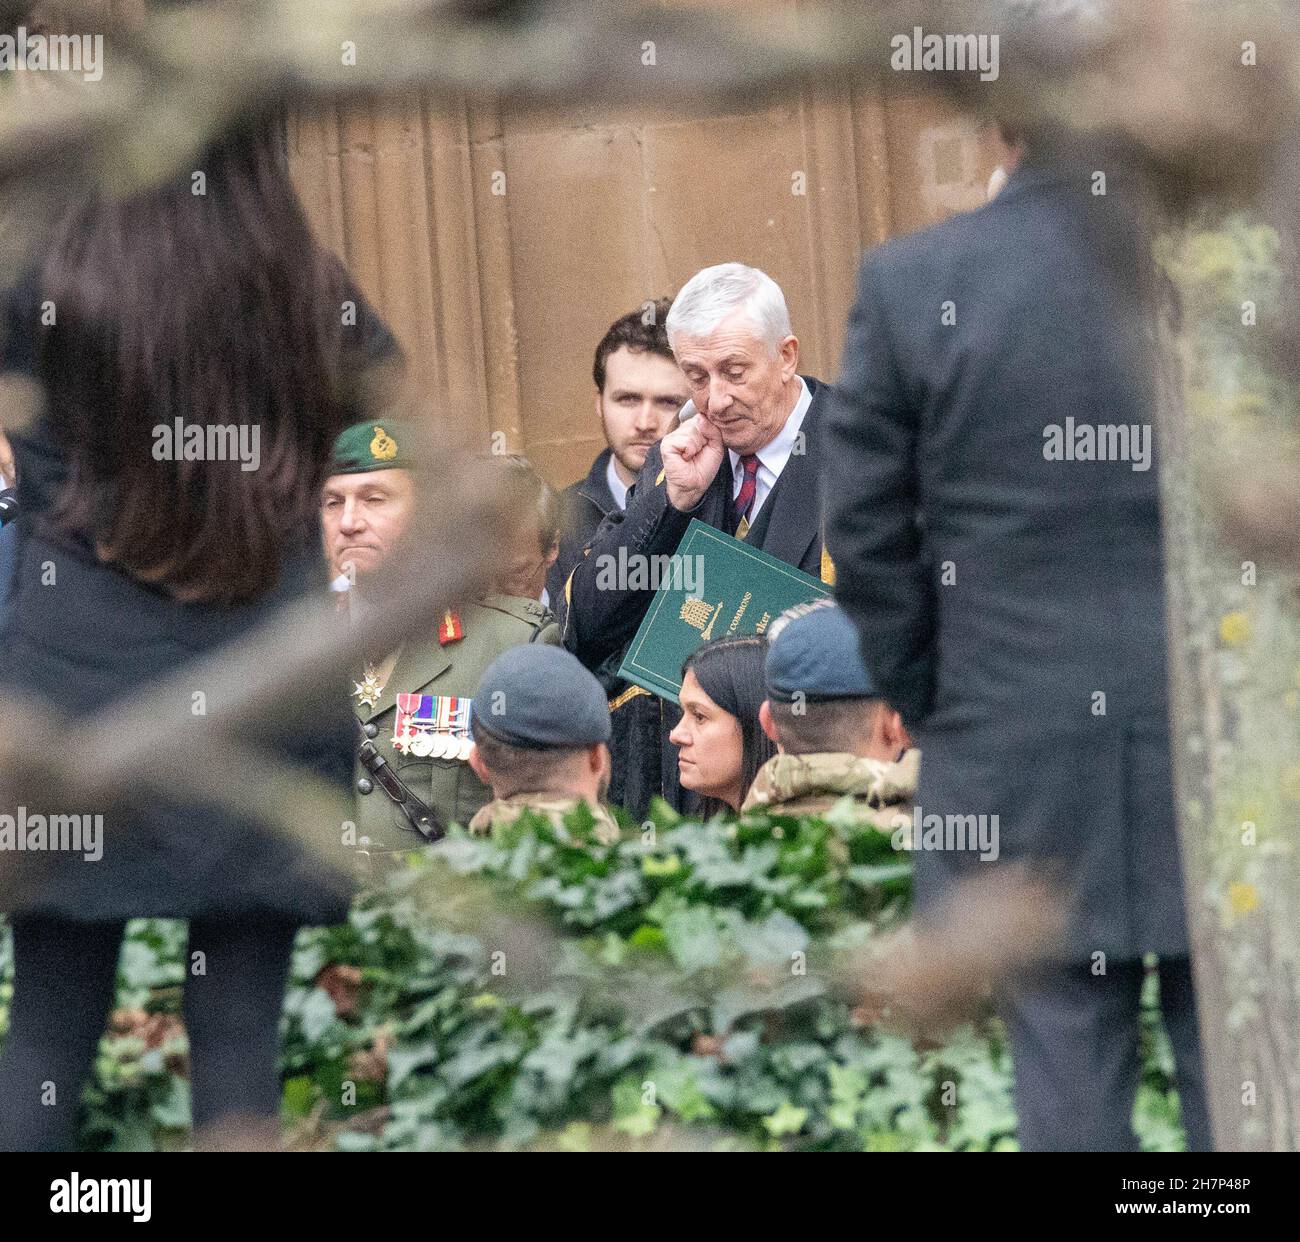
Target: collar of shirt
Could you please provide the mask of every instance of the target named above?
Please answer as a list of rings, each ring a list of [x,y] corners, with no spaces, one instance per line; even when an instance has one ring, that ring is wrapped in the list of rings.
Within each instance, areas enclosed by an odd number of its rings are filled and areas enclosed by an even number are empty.
[[[813,394],[800,376],[800,395],[781,432],[766,446],[757,453],[759,461],[754,502],[749,515],[751,523],[758,513],[791,456],[805,416],[811,404]],[[728,449],[733,477],[733,499],[738,495],[743,482],[743,470],[739,464],[741,455]]]
[[[629,486],[623,483],[616,470],[616,459],[611,451],[606,470],[606,481],[616,506],[620,510],[625,510],[627,494]]]

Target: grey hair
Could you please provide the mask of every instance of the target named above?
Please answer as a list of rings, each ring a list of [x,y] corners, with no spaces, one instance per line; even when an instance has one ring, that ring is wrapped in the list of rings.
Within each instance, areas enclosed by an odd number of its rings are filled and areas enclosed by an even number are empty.
[[[785,297],[779,285],[759,269],[733,262],[708,267],[695,274],[676,296],[665,322],[665,328],[671,346],[678,335],[707,337],[721,321],[737,310],[743,310],[752,320],[761,337],[773,353],[777,352],[783,340],[791,334],[791,324]]]

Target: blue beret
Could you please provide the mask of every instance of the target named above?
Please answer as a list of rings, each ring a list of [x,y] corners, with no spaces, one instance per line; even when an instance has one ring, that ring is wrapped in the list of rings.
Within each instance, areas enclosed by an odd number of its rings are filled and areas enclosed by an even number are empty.
[[[861,657],[857,629],[839,606],[827,605],[801,610],[779,627],[771,640],[765,662],[765,683],[768,699],[789,703],[799,691],[809,700],[878,697]]]
[[[607,698],[598,680],[568,651],[545,643],[512,647],[496,658],[484,672],[473,701],[471,715],[473,730],[507,744],[530,749],[575,748],[608,742],[612,732]]]

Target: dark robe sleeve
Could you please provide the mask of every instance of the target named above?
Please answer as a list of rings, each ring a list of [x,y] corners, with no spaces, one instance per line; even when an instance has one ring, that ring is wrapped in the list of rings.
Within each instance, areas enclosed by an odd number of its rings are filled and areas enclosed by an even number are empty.
[[[567,584],[568,608],[564,642],[588,669],[598,669],[612,654],[625,648],[637,631],[656,591],[621,589],[631,558],[674,554],[690,522],[691,514],[678,511],[669,503],[658,444],[651,449],[635,484],[628,492],[626,510],[613,512],[602,521],[584,556],[578,562]]]

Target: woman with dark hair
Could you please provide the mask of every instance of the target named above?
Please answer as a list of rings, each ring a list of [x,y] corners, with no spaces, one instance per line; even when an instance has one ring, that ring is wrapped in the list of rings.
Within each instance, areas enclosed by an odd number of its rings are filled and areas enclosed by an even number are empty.
[[[777,752],[759,724],[759,709],[765,697],[763,673],[767,641],[760,636],[737,636],[716,639],[698,648],[683,664],[683,683],[679,697],[683,715],[668,739],[679,748],[678,760],[681,786],[702,797],[701,813],[708,818],[727,809],[738,811],[760,767]]]
[[[313,236],[288,176],[273,120],[229,131],[198,156],[202,194],[192,173],[123,199],[91,198],[73,207],[55,228],[38,264],[6,304],[3,368],[28,372],[42,390],[45,408],[29,427],[13,435],[21,516],[10,612],[0,644],[0,690],[43,701],[58,717],[93,713],[243,636],[291,599],[327,595],[319,548],[319,494],[336,434],[356,415],[352,380],[396,346]],[[75,1139],[77,1106],[114,996],[117,961],[126,921],[134,916],[188,919],[190,940],[183,1010],[190,1046],[194,1128],[238,1127],[260,1144],[274,1140],[279,1109],[278,1025],[295,932],[303,924],[341,922],[349,903],[351,855],[337,824],[303,824],[315,848],[178,794],[108,806],[36,806],[31,811],[98,821],[103,836],[95,850],[11,854],[0,876],[0,908],[11,916],[16,971],[9,1030],[0,1064],[0,1149],[67,1149]],[[296,724],[260,741],[280,760],[300,765],[343,790],[350,784],[354,745],[345,686],[294,703]],[[176,705],[174,726],[185,729],[205,687],[196,679],[194,694]]]

